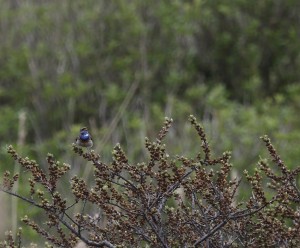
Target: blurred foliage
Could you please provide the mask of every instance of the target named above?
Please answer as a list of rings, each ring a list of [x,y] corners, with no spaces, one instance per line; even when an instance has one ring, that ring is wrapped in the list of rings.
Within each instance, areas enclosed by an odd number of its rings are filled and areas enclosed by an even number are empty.
[[[18,144],[20,130],[25,129],[26,133],[21,149],[45,166],[44,157],[49,152],[72,164],[75,173],[83,174],[86,170],[82,161],[76,161],[70,154],[71,145],[81,126],[90,126],[95,142],[95,150],[102,154],[104,159],[109,159],[112,148],[118,141],[126,149],[130,159],[138,162],[147,155],[143,149],[144,137],[156,133],[164,116],[171,116],[175,122],[168,138],[169,148],[189,154],[197,153],[199,145],[186,122],[189,113],[200,117],[209,135],[212,149],[217,153],[232,149],[234,163],[239,174],[246,168],[250,168],[264,153],[259,138],[263,133],[271,136],[286,164],[292,167],[299,161],[298,142],[300,135],[300,122],[298,115],[300,108],[300,65],[299,18],[300,6],[298,0],[265,0],[255,1],[239,0],[223,1],[219,0],[129,1],[90,1],[68,0],[64,1],[34,0],[0,0],[0,124],[0,157],[1,171],[13,165],[4,153],[6,144]],[[26,125],[21,128],[18,124],[20,110],[26,112]]]

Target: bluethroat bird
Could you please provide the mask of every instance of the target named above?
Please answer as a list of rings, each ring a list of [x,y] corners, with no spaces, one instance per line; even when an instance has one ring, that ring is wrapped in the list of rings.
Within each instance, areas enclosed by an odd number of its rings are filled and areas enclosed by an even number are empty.
[[[77,145],[88,148],[88,149],[92,147],[93,145],[93,141],[91,136],[86,127],[82,127],[80,130],[80,134],[79,135],[76,139],[76,145]]]

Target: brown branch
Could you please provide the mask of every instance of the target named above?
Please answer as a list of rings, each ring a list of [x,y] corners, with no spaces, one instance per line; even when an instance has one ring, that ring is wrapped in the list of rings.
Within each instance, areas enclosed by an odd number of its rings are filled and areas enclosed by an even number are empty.
[[[194,243],[194,245],[195,247],[199,245],[199,244],[207,239],[220,229],[229,221],[227,220],[226,220],[222,222],[217,225],[212,229],[205,235]]]
[[[104,240],[100,242],[96,242],[88,240],[88,239],[81,235],[80,231],[76,231],[71,225],[66,222],[63,218],[64,215],[61,216],[63,217],[58,216],[58,214],[54,211],[51,209],[45,209],[45,207],[27,198],[12,192],[6,190],[2,188],[0,188],[0,190],[8,194],[16,197],[22,199],[22,200],[35,206],[44,210],[52,212],[62,224],[76,236],[85,243],[90,246],[97,247],[102,247],[115,248],[115,246],[108,241],[106,240]]]
[[[156,236],[164,248],[168,248],[169,247],[164,241],[163,237],[161,237],[160,233],[158,231],[156,226],[148,219],[146,214],[144,214],[144,217],[147,222],[150,226],[151,228],[154,232]]]

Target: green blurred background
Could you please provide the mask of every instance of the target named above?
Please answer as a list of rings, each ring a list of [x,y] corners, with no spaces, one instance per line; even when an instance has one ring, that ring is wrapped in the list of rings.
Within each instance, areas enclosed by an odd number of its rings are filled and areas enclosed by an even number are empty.
[[[144,146],[144,137],[155,138],[166,116],[174,118],[174,125],[166,139],[167,149],[171,156],[179,155],[194,156],[198,153],[201,144],[187,120],[190,114],[195,115],[205,127],[214,155],[219,155],[226,150],[231,150],[235,173],[240,176],[243,170],[253,168],[261,155],[266,158],[267,154],[259,137],[264,134],[268,134],[284,160],[290,168],[297,166],[300,160],[299,146],[300,130],[300,2],[296,0],[158,0],[151,1],[129,0],[94,1],[68,0],[0,0],[0,170],[19,171],[18,167],[6,153],[6,146],[13,143],[21,154],[37,160],[43,168],[47,167],[45,156],[50,151],[61,161],[73,165],[62,189],[67,189],[68,180],[75,174],[86,177],[92,172],[89,166],[72,154],[72,144],[81,126],[89,126],[95,143],[94,149],[101,154],[104,161],[111,161],[111,149],[117,143],[121,143],[131,162],[138,163],[148,158]],[[25,214],[38,217],[39,212],[21,203],[17,203],[0,193],[1,217],[0,238],[4,235],[4,230],[16,228],[18,219]],[[19,192],[26,191],[26,177],[17,188]],[[37,237],[32,231],[26,235],[34,241]],[[242,189],[239,197],[244,197]]]

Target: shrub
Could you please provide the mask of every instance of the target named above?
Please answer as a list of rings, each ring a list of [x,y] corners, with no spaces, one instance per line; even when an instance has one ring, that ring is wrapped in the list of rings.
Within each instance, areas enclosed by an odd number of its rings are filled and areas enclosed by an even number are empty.
[[[65,199],[58,187],[62,177],[70,170],[71,166],[65,163],[61,164],[49,153],[47,157],[49,168],[47,172],[43,171],[36,161],[21,157],[12,146],[8,146],[8,152],[23,169],[25,174],[30,174],[29,182],[30,190],[26,196],[13,192],[13,185],[19,179],[19,175],[11,175],[7,170],[4,174],[1,190],[26,202],[44,212],[48,219],[39,225],[27,216],[22,219],[24,223],[32,228],[41,236],[47,240],[49,247],[74,247],[80,240],[90,247],[243,247],[288,247],[300,245],[300,191],[297,185],[297,177],[300,172],[300,166],[293,170],[288,169],[284,162],[277,153],[267,136],[262,137],[275,168],[264,158],[259,161],[253,175],[245,171],[245,177],[250,186],[251,196],[246,201],[238,201],[237,196],[241,178],[232,178],[232,166],[229,152],[224,152],[222,156],[213,158],[203,127],[199,124],[194,116],[190,116],[189,120],[196,131],[201,141],[199,154],[192,158],[181,156],[172,156],[167,153],[163,140],[172,124],[172,119],[167,118],[155,141],[145,140],[145,145],[150,155],[148,160],[139,164],[130,163],[120,145],[116,145],[113,150],[113,161],[109,163],[102,162],[100,155],[91,150],[86,152],[81,148],[73,145],[73,151],[79,156],[90,162],[94,169],[93,181],[89,183],[77,176],[72,177],[69,190],[73,193]],[[1,246],[17,247],[21,245],[21,234],[14,240],[12,233],[8,233],[6,240],[2,242]],[[74,214],[70,214],[77,206],[81,208]]]

